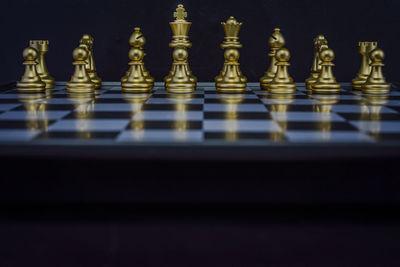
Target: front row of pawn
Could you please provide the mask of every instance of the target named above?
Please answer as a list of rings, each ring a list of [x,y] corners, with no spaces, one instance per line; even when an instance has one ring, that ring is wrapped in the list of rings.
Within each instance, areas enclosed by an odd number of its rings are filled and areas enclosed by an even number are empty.
[[[273,94],[293,94],[296,90],[296,85],[293,80],[288,71],[290,57],[290,53],[288,49],[284,48],[285,44],[285,39],[281,33],[279,28],[276,28],[269,40],[269,44],[271,48],[271,52],[269,54],[271,61],[270,66],[264,76],[260,80],[261,88],[268,91]],[[341,85],[337,83],[332,71],[334,56],[333,50],[328,48],[327,41],[321,34],[314,41],[314,45],[316,51],[313,64],[311,77],[306,81],[308,89],[316,93],[339,93]]]
[[[387,83],[382,73],[383,61],[385,56],[383,50],[379,49],[376,42],[360,42],[360,53],[363,57],[361,68],[357,76],[353,81],[353,90],[362,90],[363,93],[368,94],[386,94],[390,92],[391,85]],[[334,54],[332,50],[328,48],[328,42],[323,35],[319,35],[314,40],[315,54],[313,64],[311,70],[311,76],[306,81],[307,89],[311,90],[316,93],[336,93],[340,91],[340,84],[337,83],[332,71],[334,56]]]
[[[41,92],[48,88],[53,88],[55,83],[53,78],[48,71],[44,58],[44,56],[48,50],[49,42],[44,40],[35,40],[30,42],[30,46],[23,51],[25,70],[24,74],[21,79],[17,84],[17,88],[22,92]],[[88,34],[86,34],[81,38],[79,47],[74,50],[73,54],[75,70],[70,80],[67,84],[67,90],[72,93],[90,93],[101,87],[102,80],[97,76],[93,53],[93,47],[94,39]]]
[[[270,55],[271,61],[270,67],[260,81],[261,88],[275,94],[291,94],[296,92],[296,85],[288,71],[290,56],[289,50],[284,48],[285,40],[277,27],[271,37],[269,42],[271,49]],[[377,48],[376,43],[366,42],[360,44],[360,52],[363,57],[363,62],[359,74],[353,81],[353,89],[360,89],[367,94],[385,94],[389,92],[391,86],[386,81],[382,73],[384,54],[382,50]],[[91,93],[101,87],[101,80],[97,75],[93,57],[93,38],[86,33],[80,41],[80,45],[73,52],[75,71],[67,85],[68,91],[72,93]],[[17,86],[19,90],[27,92],[36,92],[54,86],[54,80],[48,72],[44,60],[44,55],[48,48],[48,41],[31,41],[31,46],[25,49],[23,53],[25,72]],[[323,35],[319,35],[314,41],[315,53],[310,77],[306,81],[307,88],[314,93],[339,93],[341,86],[334,77],[332,69],[334,65],[333,61],[335,56],[333,50],[328,48],[328,42]],[[129,53],[130,67],[125,76],[121,78],[122,90],[126,92],[149,92],[154,86],[154,80],[146,69],[142,59],[146,56],[143,47],[147,41],[138,27],[131,36],[129,42],[131,46]],[[224,69],[216,79],[217,89],[222,92],[242,92],[246,87],[246,78],[242,76],[237,63],[238,55],[232,64],[228,58],[224,65]],[[223,74],[227,76],[229,64],[234,65],[237,69],[235,77],[241,77],[240,81],[225,79]],[[234,26],[240,27],[241,23],[235,21]],[[227,23],[234,20],[232,16]],[[239,42],[236,47],[241,47]],[[368,46],[368,49],[363,49]]]

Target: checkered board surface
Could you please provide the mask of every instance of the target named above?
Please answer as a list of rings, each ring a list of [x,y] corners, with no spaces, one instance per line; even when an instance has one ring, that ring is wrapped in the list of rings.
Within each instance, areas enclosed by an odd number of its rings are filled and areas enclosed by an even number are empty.
[[[246,93],[241,95],[232,95],[218,94],[212,83],[200,83],[196,92],[189,96],[180,96],[168,94],[161,84],[157,84],[153,92],[147,95],[122,94],[119,83],[104,83],[102,88],[96,95],[78,98],[70,95],[65,89],[65,83],[57,83],[57,87],[40,96],[18,94],[16,88],[0,92],[0,143],[12,143],[27,142],[37,144],[48,143],[52,144],[74,142],[106,144],[159,143],[196,143],[229,142],[233,144],[241,144],[246,141],[263,144],[286,143],[381,143],[385,142],[400,143],[400,92],[395,90],[386,98],[373,98],[351,91],[350,84],[345,84],[340,95],[322,97],[308,94],[303,84],[298,84],[297,92],[294,96],[280,98],[259,89],[258,84],[250,84]]]

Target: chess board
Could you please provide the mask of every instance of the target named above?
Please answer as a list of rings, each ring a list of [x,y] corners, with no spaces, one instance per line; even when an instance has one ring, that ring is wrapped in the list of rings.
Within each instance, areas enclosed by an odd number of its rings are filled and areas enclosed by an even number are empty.
[[[65,88],[65,83],[59,82],[56,87],[43,94],[19,94],[15,88],[4,90],[0,93],[0,144],[18,143],[28,144],[119,144],[199,144],[203,145],[221,143],[233,145],[250,144],[259,145],[290,144],[338,144],[400,144],[400,91],[394,90],[388,97],[379,97],[367,96],[351,90],[350,84],[344,84],[340,95],[326,96],[310,95],[303,84],[298,84],[297,94],[290,96],[282,96],[272,95],[260,89],[257,84],[249,84],[246,93],[238,95],[218,94],[212,83],[199,83],[197,91],[190,95],[173,95],[166,92],[161,83],[157,83],[152,94],[123,94],[119,83],[106,82],[100,91],[94,95],[77,96],[69,94]]]

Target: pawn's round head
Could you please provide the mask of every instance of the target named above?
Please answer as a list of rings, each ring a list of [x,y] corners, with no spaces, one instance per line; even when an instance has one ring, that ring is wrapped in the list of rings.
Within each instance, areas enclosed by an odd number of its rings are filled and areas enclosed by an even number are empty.
[[[139,49],[131,49],[129,52],[129,56],[130,60],[134,61],[138,61],[143,59],[144,57],[144,51]]]
[[[385,54],[383,50],[378,48],[374,50],[369,54],[371,55],[369,55],[371,60],[373,61],[371,62],[382,62],[384,59],[385,58]]]
[[[37,59],[38,55],[38,51],[35,49],[31,47],[29,47],[25,49],[24,48],[23,55],[24,60],[29,61],[33,61]]]
[[[320,57],[323,62],[332,62],[334,60],[335,56],[334,51],[332,49],[326,48],[327,49],[323,49],[320,53]]]
[[[179,61],[183,61],[187,59],[188,57],[188,53],[186,49],[182,48],[175,48],[173,52],[173,56],[174,60]]]
[[[285,48],[283,48],[279,49],[276,53],[276,56],[275,56],[278,61],[281,62],[287,62],[289,61],[291,57],[290,52],[289,50]]]
[[[238,50],[236,49],[228,48],[230,49],[226,49],[224,53],[224,56],[226,60],[231,62],[236,61],[240,58],[240,54]]]
[[[73,59],[76,61],[83,61],[87,59],[88,55],[88,54],[87,50],[81,47],[77,47],[79,48],[74,49],[73,54]]]

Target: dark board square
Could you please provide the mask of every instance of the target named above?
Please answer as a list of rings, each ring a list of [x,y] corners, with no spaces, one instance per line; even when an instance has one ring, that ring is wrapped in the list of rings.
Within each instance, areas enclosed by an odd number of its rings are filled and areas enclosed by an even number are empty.
[[[206,141],[210,141],[214,140],[231,142],[242,141],[248,140],[249,141],[254,140],[261,141],[259,140],[278,142],[287,141],[287,138],[283,132],[263,133],[253,133],[239,132],[241,133],[235,132],[206,132],[204,136],[205,136]]]
[[[94,112],[84,113],[84,115],[76,111],[71,113],[65,118],[68,119],[124,119],[131,118],[132,116],[132,112],[113,112],[115,111],[109,112],[110,111],[104,112]]]
[[[357,129],[350,124],[346,122],[334,122],[326,121],[324,122],[278,122],[278,123],[281,127],[282,128],[286,130],[296,130],[319,131],[323,130],[332,131],[347,131],[352,130],[357,131]]]
[[[78,105],[70,104],[43,104],[45,105],[45,109],[49,111],[55,111],[59,110],[66,111],[75,109],[77,106]],[[18,107],[17,107],[11,110],[16,111],[22,111],[29,110],[29,107],[22,105]]]
[[[338,113],[339,115],[348,120],[365,121],[399,121],[400,124],[400,114],[386,113],[379,114],[371,113]]]
[[[51,124],[55,122],[55,120],[25,120],[27,121],[21,120],[0,120],[0,132],[2,128],[3,129],[21,129],[34,130],[47,129]]]
[[[170,104],[144,104],[142,110],[145,111],[172,111],[176,110],[176,105]],[[186,104],[185,107],[186,110],[191,111],[202,111],[203,109],[203,105],[201,104]]]
[[[52,131],[50,132],[44,132],[38,135],[35,139],[83,139],[81,140],[90,139],[114,139],[118,136],[119,132],[85,132],[87,131],[81,132],[71,132],[73,131],[65,132],[58,132]]]
[[[202,122],[200,121],[133,121],[127,126],[126,130],[138,130],[138,128],[141,130],[201,130],[202,128]]]
[[[220,120],[225,119],[246,120],[270,120],[272,119],[269,113],[267,112],[234,112],[230,113],[220,112],[205,112],[204,114],[204,118],[207,119],[215,119]]]

